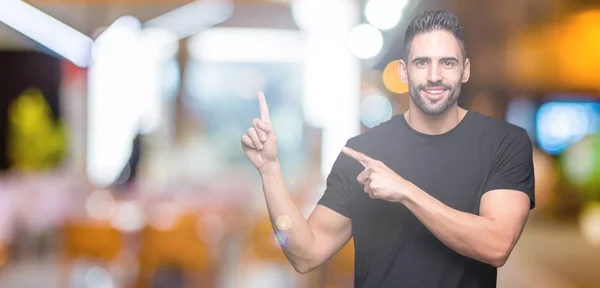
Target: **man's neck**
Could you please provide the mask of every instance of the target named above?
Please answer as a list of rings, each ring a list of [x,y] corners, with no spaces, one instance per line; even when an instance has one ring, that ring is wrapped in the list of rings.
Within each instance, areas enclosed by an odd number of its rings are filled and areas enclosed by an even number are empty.
[[[443,134],[455,128],[463,119],[467,112],[468,111],[455,105],[451,107],[446,111],[439,115],[429,115],[423,112],[413,104],[411,103],[409,110],[405,113],[404,117],[411,128],[423,134],[436,135]]]

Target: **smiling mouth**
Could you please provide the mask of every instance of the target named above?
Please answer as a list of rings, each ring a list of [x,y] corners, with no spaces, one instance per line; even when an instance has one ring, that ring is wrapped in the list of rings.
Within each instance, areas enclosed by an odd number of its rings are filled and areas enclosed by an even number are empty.
[[[436,101],[440,99],[447,94],[448,89],[442,88],[429,88],[421,90],[424,92],[425,96],[431,100],[436,100]]]

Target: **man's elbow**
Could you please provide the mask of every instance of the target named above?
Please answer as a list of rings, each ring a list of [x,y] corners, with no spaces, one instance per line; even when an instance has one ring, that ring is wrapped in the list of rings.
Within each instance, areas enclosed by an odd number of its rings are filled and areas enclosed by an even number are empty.
[[[491,259],[489,264],[497,268],[500,268],[505,265],[508,259],[508,255],[501,257],[496,257],[492,259]]]
[[[509,257],[512,250],[512,245],[504,245],[506,246],[497,249],[490,255],[488,263],[489,264],[497,268],[499,268],[505,265]]]
[[[309,273],[317,268],[319,266],[311,265],[307,264],[309,263],[292,263],[292,265],[295,271],[300,274],[305,274]]]

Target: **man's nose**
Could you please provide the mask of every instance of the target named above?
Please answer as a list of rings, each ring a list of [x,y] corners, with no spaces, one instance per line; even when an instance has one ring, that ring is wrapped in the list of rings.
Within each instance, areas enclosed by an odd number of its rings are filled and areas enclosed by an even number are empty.
[[[436,65],[430,65],[430,67],[428,73],[428,80],[435,83],[436,82],[440,81],[442,77],[441,76],[441,69]]]

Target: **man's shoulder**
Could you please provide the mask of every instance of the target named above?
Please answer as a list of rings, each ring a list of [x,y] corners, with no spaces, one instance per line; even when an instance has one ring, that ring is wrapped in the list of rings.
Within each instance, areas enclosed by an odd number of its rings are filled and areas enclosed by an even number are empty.
[[[401,130],[401,124],[398,117],[402,117],[402,114],[397,114],[392,116],[389,120],[384,121],[377,125],[355,136],[348,139],[347,146],[353,149],[362,149],[356,151],[375,149],[377,149],[378,143],[381,143],[386,140],[386,138],[392,137]]]
[[[505,121],[505,120],[485,115],[475,111],[469,111],[471,118],[471,125],[475,126],[481,132],[488,137],[499,139],[508,137],[510,138],[519,137],[523,137],[527,138],[527,133],[525,129],[521,127]]]

